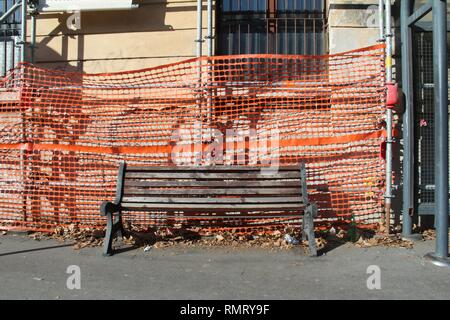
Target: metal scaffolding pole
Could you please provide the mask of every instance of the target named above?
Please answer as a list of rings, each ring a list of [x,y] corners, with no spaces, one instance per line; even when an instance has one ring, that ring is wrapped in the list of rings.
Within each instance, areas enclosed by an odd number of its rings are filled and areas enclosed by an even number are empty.
[[[201,57],[202,55],[202,44],[204,40],[202,38],[202,14],[203,16],[202,7],[202,0],[197,0],[197,39],[195,40],[197,43],[196,50],[197,48],[196,55],[197,57]]]
[[[449,175],[448,166],[448,80],[447,47],[447,18],[446,1],[440,0],[432,0],[433,34],[433,64],[434,86],[434,97],[435,113],[434,117],[435,127],[435,213],[436,235],[436,248],[434,253],[427,254],[426,257],[433,263],[437,265],[450,267],[450,261],[448,257],[448,212],[449,206],[448,189],[449,185],[448,180]]]
[[[22,3],[21,8],[21,44],[20,42],[21,48],[21,57],[20,61],[22,62],[26,61],[26,47],[27,33],[26,35],[27,27],[27,0],[22,0],[21,3]]]
[[[378,8],[379,22],[379,32],[380,32],[379,36],[379,40],[380,42],[384,41],[384,0],[379,0]]]
[[[197,86],[196,91],[197,99],[197,121],[194,125],[193,133],[194,135],[194,165],[200,165],[202,160],[202,104],[203,94],[202,71],[202,61],[200,58],[202,55],[202,47],[203,41],[202,37],[203,19],[202,0],[197,0],[197,38],[195,41],[197,42],[196,51],[196,56],[199,58],[197,62]]]
[[[34,63],[35,61],[35,57],[36,39],[36,13],[32,13],[31,16],[31,33],[30,48],[31,52],[30,55],[30,59],[31,63]]]
[[[208,64],[207,87],[207,113],[206,111],[207,138],[210,142],[213,139],[212,134],[211,121],[212,123],[212,93],[211,89],[212,79],[212,70],[211,61],[212,60],[208,59]],[[210,58],[213,54],[213,42],[212,19],[213,11],[212,0],[207,0],[207,36],[205,37],[207,40],[207,54]]]
[[[401,28],[402,79],[402,90],[404,94],[404,99],[403,130],[403,186],[402,225],[402,235],[405,239],[411,237],[412,231],[412,215],[414,208],[414,185],[413,181],[414,177],[414,124],[413,89],[412,49],[412,37],[411,28],[409,24],[409,19],[411,12],[411,5],[410,0],[403,0],[401,3],[401,14],[400,18]]]
[[[212,56],[213,54],[213,43],[212,24],[212,0],[207,0],[207,37],[206,35],[207,41],[207,45],[208,53],[207,51],[208,56]]]
[[[387,132],[386,143],[386,180],[385,203],[385,214],[386,232],[389,233],[390,229],[391,202],[392,200],[392,132],[392,109],[388,108],[386,110],[386,128]],[[386,83],[392,83],[392,48],[391,7],[391,0],[385,0],[385,22],[386,28],[385,32],[386,48]]]

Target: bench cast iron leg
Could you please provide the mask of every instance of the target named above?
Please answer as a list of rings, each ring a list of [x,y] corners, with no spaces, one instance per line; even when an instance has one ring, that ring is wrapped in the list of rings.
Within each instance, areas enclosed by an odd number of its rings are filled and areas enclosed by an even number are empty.
[[[310,256],[317,256],[317,251],[315,238],[314,231],[314,217],[317,216],[317,206],[315,203],[311,203],[306,207],[302,223],[303,227],[302,234],[302,238],[304,241],[307,236],[307,238],[309,246]]]
[[[306,225],[306,221],[305,223],[306,219],[305,217],[306,215],[306,208],[304,214],[304,215],[302,219],[302,241],[306,241],[307,240]]]
[[[114,254],[114,251],[112,247],[112,243],[115,237],[118,236],[121,238],[123,237],[124,233],[121,214],[119,206],[113,203],[105,201],[101,205],[100,209],[101,215],[105,215],[107,219],[107,226],[106,231],[103,248],[103,256],[110,256]]]
[[[103,256],[110,256],[114,254],[114,251],[112,247],[113,240],[117,236],[121,238],[123,237],[124,231],[121,217],[121,213],[115,215],[109,211],[107,214],[107,228],[104,241],[103,252]]]

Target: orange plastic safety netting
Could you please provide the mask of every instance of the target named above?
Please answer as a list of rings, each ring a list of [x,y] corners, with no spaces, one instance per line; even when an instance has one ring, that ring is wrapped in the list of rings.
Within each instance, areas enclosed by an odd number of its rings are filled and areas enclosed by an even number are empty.
[[[318,202],[320,217],[326,220],[348,219],[353,213],[360,222],[375,223],[381,218],[384,180],[384,161],[380,156],[380,145],[384,136],[383,117],[385,105],[384,45],[378,45],[340,54],[319,56],[270,55],[249,55],[204,57],[144,70],[107,74],[86,74],[49,70],[25,63],[8,73],[0,87],[0,228],[18,227],[33,230],[49,230],[58,225],[77,223],[83,226],[104,225],[104,218],[99,215],[99,205],[102,200],[112,200],[115,192],[118,163],[123,160],[129,164],[174,165],[196,164],[201,165],[265,165],[276,162],[285,165],[306,161],[311,200]],[[143,225],[164,223],[165,219],[147,214],[133,213],[124,217]],[[272,227],[282,225],[282,221],[271,221],[253,225]],[[246,227],[234,224],[222,228]]]

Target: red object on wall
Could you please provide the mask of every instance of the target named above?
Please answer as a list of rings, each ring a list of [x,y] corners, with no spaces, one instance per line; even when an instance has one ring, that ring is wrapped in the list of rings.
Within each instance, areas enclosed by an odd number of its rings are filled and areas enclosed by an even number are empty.
[[[398,85],[394,83],[387,83],[387,102],[386,102],[388,110],[389,109],[393,109],[399,102]]]
[[[384,160],[386,160],[386,141],[383,141],[380,145],[380,157]]]

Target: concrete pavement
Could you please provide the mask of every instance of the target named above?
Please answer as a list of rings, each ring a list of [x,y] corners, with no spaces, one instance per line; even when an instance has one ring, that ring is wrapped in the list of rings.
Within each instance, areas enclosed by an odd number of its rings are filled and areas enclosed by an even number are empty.
[[[87,248],[80,250],[73,250],[70,244],[62,244],[53,240],[36,241],[23,236],[3,235],[0,239],[0,299],[450,299],[450,270],[437,267],[424,260],[422,255],[434,249],[434,241],[416,242],[413,249],[380,247],[358,248],[350,244],[345,244],[318,258],[310,258],[297,251],[274,251],[252,248],[199,248],[175,247],[163,249],[155,249],[145,252],[141,248],[121,253],[111,257],[102,257],[100,248]],[[381,289],[368,290],[367,283],[368,275],[367,268],[372,265],[381,269]],[[81,289],[68,289],[67,280],[73,273],[67,274],[67,268],[72,265],[79,266]]]

